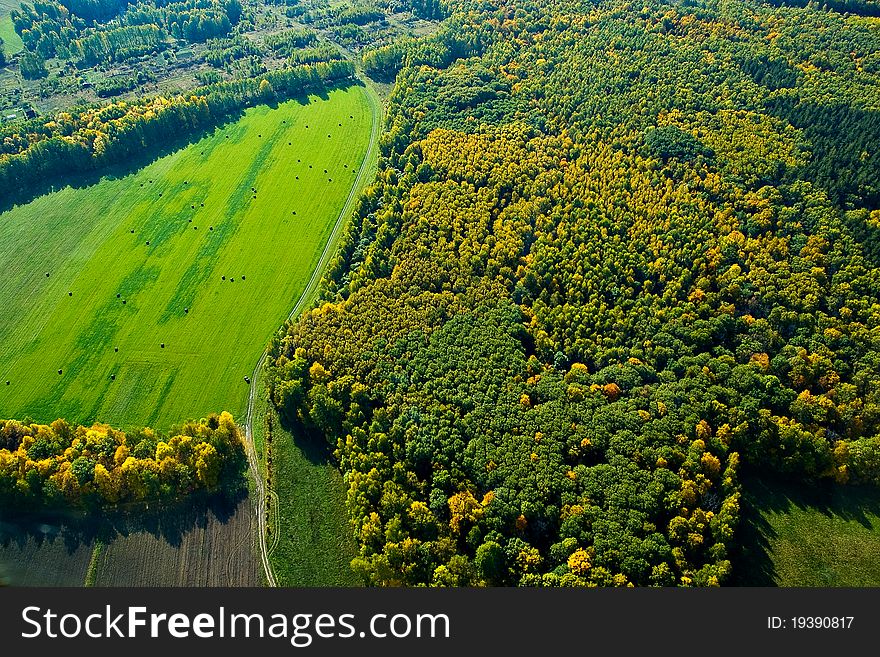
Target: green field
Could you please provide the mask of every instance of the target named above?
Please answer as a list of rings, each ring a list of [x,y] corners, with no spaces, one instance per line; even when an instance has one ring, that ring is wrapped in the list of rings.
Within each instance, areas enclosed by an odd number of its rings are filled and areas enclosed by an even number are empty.
[[[255,410],[254,437],[259,453],[263,454],[271,423],[271,442],[272,464],[269,476],[275,502],[271,510],[267,540],[271,565],[279,586],[357,586],[362,583],[351,569],[350,562],[357,554],[357,547],[348,519],[345,503],[346,489],[341,473],[328,459],[328,450],[323,438],[307,439],[283,428],[278,415],[265,399],[265,391],[261,390]],[[265,479],[267,465],[265,457],[261,461],[261,474]]]
[[[3,41],[3,48],[7,55],[12,55],[21,51],[24,46],[19,36],[15,31],[10,17],[4,10],[0,10],[0,37]]]
[[[282,324],[308,281],[355,180],[370,138],[372,116],[365,89],[332,90],[327,98],[248,110],[242,119],[129,175],[105,178],[85,188],[64,188],[0,215],[0,337],[0,416],[48,421],[60,416],[76,422],[102,421],[122,427],[148,425],[164,430],[174,423],[225,409],[243,419],[248,392],[244,377],[250,375],[269,337]]]
[[[745,494],[744,516],[740,533],[744,549],[736,563],[737,583],[747,585],[834,587],[880,586],[880,560],[876,556],[880,551],[880,490],[824,483],[813,486],[799,486],[785,483],[748,479],[744,482]]]

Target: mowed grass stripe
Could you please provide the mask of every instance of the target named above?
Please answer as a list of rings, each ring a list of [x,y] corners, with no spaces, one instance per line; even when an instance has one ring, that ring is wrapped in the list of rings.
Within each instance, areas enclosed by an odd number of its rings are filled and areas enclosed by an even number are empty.
[[[225,409],[243,417],[248,391],[245,381],[269,337],[283,321],[306,284],[351,187],[368,145],[372,117],[364,89],[330,91],[329,98],[250,109],[241,120],[122,179],[105,179],[84,189],[66,188],[0,214],[0,343],[0,415],[48,421],[60,416],[79,422],[103,421],[126,427],[150,424],[158,428]]]
[[[11,18],[7,13],[8,9],[0,2],[0,37],[3,41],[3,48],[8,56],[14,55],[24,49],[24,45],[20,37],[15,31]]]

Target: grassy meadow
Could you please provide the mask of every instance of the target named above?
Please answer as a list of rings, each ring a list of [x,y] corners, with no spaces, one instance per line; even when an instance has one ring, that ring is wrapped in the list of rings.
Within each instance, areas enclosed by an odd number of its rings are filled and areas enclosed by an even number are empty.
[[[5,9],[0,8],[0,37],[3,41],[3,48],[8,56],[18,53],[24,48],[23,43],[19,35],[15,32],[12,21],[8,13]]]
[[[330,451],[323,437],[309,437],[284,428],[278,414],[266,399],[265,390],[261,388],[255,410],[254,437],[260,456],[261,474],[269,481],[273,493],[268,525],[267,543],[272,567],[279,586],[358,586],[362,583],[350,567],[351,560],[357,555],[357,547],[348,518],[345,504],[346,488],[342,475],[329,458]],[[271,452],[271,466],[266,462],[267,444]]]
[[[745,585],[796,587],[847,587],[880,586],[880,561],[876,556],[880,550],[880,491],[868,487],[838,486],[824,482],[810,486],[750,478],[745,481],[744,515],[740,533],[743,551],[735,563],[737,583]]]
[[[17,9],[21,6],[19,0],[0,0],[0,39],[4,41],[3,48],[8,57],[23,50],[23,43],[19,35],[15,32],[13,24],[9,14],[12,9]]]
[[[125,428],[146,425],[165,430],[175,423],[226,409],[243,420],[249,389],[243,377],[250,375],[269,337],[281,325],[309,279],[355,179],[370,140],[371,112],[365,90],[357,87],[329,92],[328,98],[249,109],[242,118],[133,173],[106,178],[84,187],[66,187],[0,214],[0,391],[0,417],[31,418],[43,422],[59,417],[82,423],[101,421]]]

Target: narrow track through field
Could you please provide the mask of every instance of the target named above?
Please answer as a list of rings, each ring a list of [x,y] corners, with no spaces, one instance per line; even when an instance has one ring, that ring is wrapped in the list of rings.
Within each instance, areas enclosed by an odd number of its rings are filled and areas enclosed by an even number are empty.
[[[345,203],[338,216],[318,262],[309,280],[288,316],[287,321],[291,320],[301,312],[323,273],[326,264],[336,245],[336,239],[365,183],[377,143],[381,125],[382,113],[379,98],[369,84],[365,82],[364,89],[370,104],[373,119],[369,144],[358,172]],[[251,377],[245,426],[246,448],[250,471],[253,478],[256,493],[254,503],[257,519],[258,541],[261,560],[265,574],[267,584],[272,587],[278,586],[269,557],[270,552],[266,539],[266,500],[268,494],[266,484],[259,470],[259,464],[253,438],[253,427],[259,375],[268,356],[268,345],[257,363]]]

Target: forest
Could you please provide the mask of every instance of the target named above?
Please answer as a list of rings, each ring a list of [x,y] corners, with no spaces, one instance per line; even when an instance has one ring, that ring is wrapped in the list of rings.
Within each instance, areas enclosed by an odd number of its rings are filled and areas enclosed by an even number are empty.
[[[132,5],[126,0],[96,3],[46,1],[25,5],[11,13],[13,24],[31,54],[43,58],[57,57],[75,62],[78,66],[90,66],[103,61],[121,61],[163,48],[168,35],[191,42],[200,42],[210,38],[228,34],[241,17],[242,7],[238,0],[186,0],[182,2],[139,2]],[[110,22],[98,23],[99,18]]]
[[[127,434],[105,425],[72,426],[60,418],[49,425],[6,420],[0,422],[0,501],[4,508],[77,508],[89,509],[147,502],[169,502],[196,491],[221,492],[231,497],[245,486],[244,472],[247,464],[240,432],[231,415],[225,412],[197,422],[187,422],[164,435],[145,428]]]
[[[376,182],[367,190],[323,282],[320,302],[274,337],[268,375],[271,400],[291,428],[327,443],[346,480],[348,512],[360,551],[352,567],[373,585],[712,586],[731,582],[740,525],[743,469],[804,482],[880,486],[880,231],[878,137],[880,37],[871,2],[796,6],[705,0],[631,2],[449,0],[449,17],[437,33],[378,46],[362,55],[367,74],[395,84],[390,97]]]

